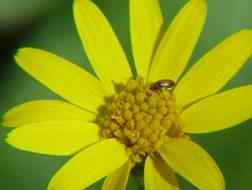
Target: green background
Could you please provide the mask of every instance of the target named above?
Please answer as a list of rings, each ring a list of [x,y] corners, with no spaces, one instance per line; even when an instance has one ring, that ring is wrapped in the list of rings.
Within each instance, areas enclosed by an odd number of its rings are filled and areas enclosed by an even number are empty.
[[[72,14],[72,2],[58,0],[53,2],[48,0],[41,1],[33,0],[23,0],[21,5],[17,0],[0,0],[0,7],[5,6],[5,12],[0,11],[0,23],[2,31],[14,30],[22,25],[26,26],[26,29],[12,47],[8,49],[4,57],[0,60],[1,64],[0,87],[0,113],[1,115],[13,106],[30,100],[60,98],[32,79],[15,65],[12,56],[15,52],[17,47],[28,46],[45,49],[58,54],[69,59],[87,69],[91,72],[91,68],[81,46],[74,24]],[[200,144],[215,158],[225,177],[228,190],[240,190],[251,189],[252,169],[252,121],[248,121],[235,128],[216,133],[194,136],[193,139]],[[4,139],[9,129],[1,128],[0,133],[0,190],[45,190],[50,179],[60,166],[69,158],[65,157],[50,157],[19,151],[5,144]],[[206,26],[203,32],[198,45],[191,60],[191,64],[212,47],[229,35],[243,28],[252,28],[252,0],[208,0],[209,10]],[[130,47],[128,18],[128,0],[97,0],[95,1],[109,19],[123,46],[131,63],[132,57]],[[167,25],[169,24],[178,11],[186,2],[186,0],[161,0],[163,10]],[[244,84],[252,83],[252,59],[242,69],[236,77],[229,82],[225,89]],[[138,181],[140,180],[143,172],[137,172],[130,179],[128,190],[143,190],[142,183]],[[186,190],[195,189],[180,178],[181,189]],[[100,185],[99,183],[89,189],[99,189]],[[8,47],[8,43],[6,40],[4,46]]]

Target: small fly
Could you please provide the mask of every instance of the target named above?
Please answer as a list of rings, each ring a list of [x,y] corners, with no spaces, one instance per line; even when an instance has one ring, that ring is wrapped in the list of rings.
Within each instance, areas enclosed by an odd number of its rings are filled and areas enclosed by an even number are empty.
[[[175,82],[173,80],[167,79],[162,79],[164,80],[160,80],[152,84],[150,88],[152,89],[150,90],[158,90],[162,89],[173,90],[175,86]]]

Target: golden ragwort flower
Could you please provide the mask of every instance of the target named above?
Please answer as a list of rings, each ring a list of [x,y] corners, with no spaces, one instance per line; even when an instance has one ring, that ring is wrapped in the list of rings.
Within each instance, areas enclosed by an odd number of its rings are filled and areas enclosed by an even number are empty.
[[[97,78],[86,71],[64,59],[43,50],[28,48],[21,48],[16,55],[16,60],[19,66],[37,80],[69,102],[54,100],[44,100],[32,101],[13,108],[4,115],[4,126],[16,128],[8,134],[7,143],[19,149],[47,155],[74,155],[71,159],[58,171],[49,184],[48,190],[81,190],[87,187],[106,176],[102,190],[124,190],[131,170],[136,164],[144,162],[144,181],[146,190],[179,190],[174,171],[186,179],[199,189],[206,190],[223,190],[225,186],[223,176],[212,158],[201,147],[190,140],[188,134],[208,133],[232,127],[252,117],[252,101],[248,101],[252,95],[252,86],[248,85],[216,94],[238,71],[250,56],[252,52],[252,30],[243,30],[229,37],[206,54],[178,81],[188,61],[197,42],[205,21],[207,10],[206,0],[190,0],[178,14],[164,33],[163,20],[158,0],[129,0],[130,30],[133,53],[138,77],[133,77],[132,72],[125,55],[114,32],[103,14],[91,0],[74,0],[74,16],[79,34],[87,55],[95,71]]]

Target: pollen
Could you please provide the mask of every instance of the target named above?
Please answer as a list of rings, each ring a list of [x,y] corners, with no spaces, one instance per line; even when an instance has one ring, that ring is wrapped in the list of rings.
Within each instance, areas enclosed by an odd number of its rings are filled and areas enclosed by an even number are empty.
[[[180,129],[180,118],[176,103],[175,98],[171,90],[163,88],[152,90],[151,84],[145,83],[143,79],[141,78],[135,80],[133,79],[128,80],[126,84],[121,84],[117,94],[108,99],[102,110],[102,121],[99,123],[102,127],[101,133],[104,138],[117,138],[121,143],[125,144],[130,155],[130,158],[133,164],[141,163],[145,158],[148,155],[154,154],[167,139],[171,138],[175,138],[181,135],[183,135]]]

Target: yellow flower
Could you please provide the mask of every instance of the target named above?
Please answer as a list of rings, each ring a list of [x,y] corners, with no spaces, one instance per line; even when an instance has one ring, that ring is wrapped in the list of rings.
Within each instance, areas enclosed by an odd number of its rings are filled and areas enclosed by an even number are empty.
[[[7,136],[7,143],[19,149],[49,155],[74,155],[71,159],[58,171],[49,184],[48,190],[82,190],[107,175],[102,190],[124,190],[131,170],[136,164],[144,163],[144,178],[146,190],[179,190],[174,171],[186,179],[199,189],[208,190],[223,190],[225,186],[223,176],[214,161],[201,147],[190,140],[189,134],[207,133],[224,129],[231,127],[251,118],[252,114],[252,86],[248,85],[216,94],[237,72],[250,56],[252,52],[252,30],[243,30],[229,37],[206,54],[179,80],[197,42],[205,21],[207,9],[206,0],[190,0],[182,9],[171,24],[166,32],[163,31],[163,21],[158,0],[130,0],[130,30],[133,53],[138,77],[134,79],[126,57],[111,27],[102,13],[91,0],[74,0],[74,16],[78,31],[87,55],[95,71],[97,78],[70,62],[46,51],[29,48],[20,49],[16,56],[16,60],[19,66],[37,80],[69,102],[54,100],[46,100],[32,101],[16,107],[5,114],[3,124],[8,127],[17,127]]]

